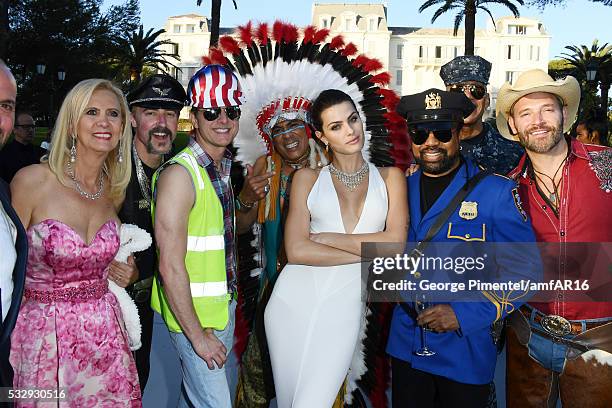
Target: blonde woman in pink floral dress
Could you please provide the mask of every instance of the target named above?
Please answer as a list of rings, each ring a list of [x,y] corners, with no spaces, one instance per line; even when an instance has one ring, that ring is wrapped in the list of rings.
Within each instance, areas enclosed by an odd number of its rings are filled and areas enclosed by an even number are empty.
[[[27,230],[29,245],[25,293],[16,325],[11,338],[10,363],[14,369],[14,388],[61,389],[65,392],[65,400],[48,402],[28,400],[20,402],[16,406],[105,407],[141,407],[141,396],[135,364],[129,349],[124,321],[116,297],[108,290],[107,277],[124,287],[136,278],[137,272],[132,265],[116,263],[113,259],[119,247],[119,223],[116,211],[122,200],[130,175],[131,166],[129,113],[121,91],[106,80],[90,79],[77,84],[66,97],[58,116],[48,162],[26,167],[17,174],[11,184],[13,205]]]

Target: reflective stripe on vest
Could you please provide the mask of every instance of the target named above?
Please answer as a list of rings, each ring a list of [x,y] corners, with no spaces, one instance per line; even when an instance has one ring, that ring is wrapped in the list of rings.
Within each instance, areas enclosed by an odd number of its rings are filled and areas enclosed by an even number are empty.
[[[211,282],[197,283],[191,282],[190,287],[192,298],[221,296],[228,293],[228,286],[226,281],[221,281],[219,282]]]
[[[187,236],[187,251],[201,252],[217,250],[222,250],[225,246],[225,241],[223,235],[218,235],[214,236]]]
[[[199,166],[193,152],[188,147],[158,169],[153,178],[152,185],[154,193],[160,170],[170,164],[178,164],[187,170],[192,180],[195,192],[195,202],[189,213],[185,265],[189,279],[193,305],[201,326],[207,328],[224,329],[228,321],[228,302],[230,298],[226,274],[223,208],[205,168]],[[153,309],[161,314],[171,332],[183,332],[168,303],[164,289],[157,271],[153,284],[151,303]],[[155,200],[152,201],[151,212],[155,224]]]

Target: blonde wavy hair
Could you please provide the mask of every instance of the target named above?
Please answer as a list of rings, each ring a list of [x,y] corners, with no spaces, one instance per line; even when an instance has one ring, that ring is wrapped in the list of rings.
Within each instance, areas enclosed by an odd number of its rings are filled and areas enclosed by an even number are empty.
[[[110,187],[109,196],[116,206],[120,205],[123,200],[131,175],[131,142],[132,136],[127,103],[121,90],[108,80],[102,79],[88,79],[80,82],[67,94],[61,107],[52,134],[52,142],[48,159],[48,164],[51,170],[62,184],[66,186],[71,186],[71,181],[67,178],[65,171],[69,158],[73,137],[77,137],[78,122],[84,114],[93,93],[99,90],[106,90],[112,92],[116,97],[120,105],[122,122],[122,130],[117,148],[110,152],[105,160],[104,167]],[[118,162],[119,151],[121,151],[123,159],[121,163]]]

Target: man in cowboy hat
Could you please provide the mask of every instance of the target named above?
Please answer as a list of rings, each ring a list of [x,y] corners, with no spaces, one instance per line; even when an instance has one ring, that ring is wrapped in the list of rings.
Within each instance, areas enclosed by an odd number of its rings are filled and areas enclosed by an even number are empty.
[[[461,155],[471,158],[479,165],[490,171],[505,175],[514,168],[525,151],[519,143],[510,141],[502,137],[489,123],[483,122],[483,116],[490,104],[490,97],[487,91],[492,63],[479,56],[458,56],[441,67],[440,75],[446,86],[446,91],[464,93],[475,106],[474,111],[465,119],[460,134]]]
[[[472,159],[463,157],[459,148],[459,136],[465,120],[476,108],[463,93],[445,92],[434,88],[421,93],[402,97],[397,111],[406,118],[412,142],[412,153],[421,168],[408,178],[410,218],[408,242],[419,242],[416,249],[422,248],[422,242],[441,243],[447,248],[451,245],[464,256],[474,242],[533,242],[535,238],[527,217],[513,194],[516,183],[506,177],[482,171]],[[387,349],[392,358],[392,391],[394,407],[462,407],[483,408],[489,406],[490,384],[493,379],[497,357],[496,338],[491,332],[491,325],[506,316],[508,312],[521,303],[521,294],[493,293],[467,301],[455,301],[448,297],[418,314],[410,302],[395,306]],[[533,263],[523,261],[522,254],[511,246],[504,251],[504,256],[495,255],[494,261],[486,264],[488,276],[517,274],[531,276],[535,272]],[[430,355],[420,348],[424,345],[420,335],[425,325],[435,333],[426,336]],[[427,271],[412,274],[417,281],[422,278],[435,282],[436,275]]]
[[[172,145],[177,133],[180,111],[185,104],[186,94],[181,84],[174,78],[166,74],[155,74],[145,79],[128,94],[127,98],[131,111],[131,122],[134,133],[132,148],[132,167],[131,178],[127,188],[125,199],[118,216],[122,222],[136,225],[153,235],[153,228],[150,212],[151,190],[151,179],[156,169],[170,156]],[[151,346],[154,314],[150,306],[152,281],[156,262],[155,240],[150,247],[139,254],[135,261],[139,273],[138,280],[126,288],[138,309],[142,329],[141,336],[142,346],[134,354],[141,390],[143,394],[149,375]]]
[[[609,211],[612,206],[611,181],[612,150],[601,146],[586,145],[563,135],[574,123],[580,100],[580,87],[577,80],[571,76],[555,81],[543,70],[529,70],[520,75],[513,86],[506,82],[499,91],[497,105],[497,125],[502,135],[510,140],[518,140],[525,148],[526,152],[518,166],[511,174],[519,183],[518,191],[532,222],[538,241],[554,243],[553,274],[552,279],[565,279],[567,273],[573,273],[582,267],[579,263],[592,265],[587,257],[576,264],[570,255],[572,248],[571,242],[612,242],[612,218]],[[612,302],[580,302],[572,300],[572,291],[558,290],[551,297],[524,306],[511,315],[508,337],[507,377],[507,407],[555,407],[560,398],[563,407],[612,406],[612,394],[609,387],[612,382],[612,322]]]
[[[183,377],[179,407],[231,408],[230,390],[225,370],[225,364],[233,343],[236,301],[236,261],[234,231],[235,216],[234,196],[230,180],[232,154],[228,148],[238,132],[241,113],[241,89],[236,75],[229,69],[219,65],[205,65],[190,79],[187,98],[192,108],[190,118],[194,130],[186,148],[161,166],[155,174],[152,181],[153,201],[151,210],[159,254],[159,273],[154,276],[151,307],[162,315],[180,359]]]

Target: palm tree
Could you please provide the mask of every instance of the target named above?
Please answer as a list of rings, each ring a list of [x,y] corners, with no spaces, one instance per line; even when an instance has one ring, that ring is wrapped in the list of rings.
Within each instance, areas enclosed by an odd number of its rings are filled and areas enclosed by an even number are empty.
[[[0,0],[0,59],[6,59],[6,55],[8,46],[9,26],[8,9],[8,0]]]
[[[209,48],[216,47],[218,44],[220,25],[220,16],[222,0],[211,0],[211,25],[210,30],[211,34]],[[201,6],[202,0],[197,0],[197,6]],[[237,9],[237,5],[235,0],[232,0],[235,9]]]
[[[578,46],[568,46],[564,47],[572,53],[562,53],[563,58],[573,67],[573,75],[578,79],[585,82],[587,78],[587,71],[594,68],[597,72],[596,77],[600,82],[602,113],[601,117],[606,118],[607,114],[608,98],[609,91],[612,79],[612,45],[606,44],[600,46],[596,38],[590,48],[584,45]],[[587,82],[583,88],[588,89],[590,84]]]
[[[117,40],[118,46],[123,50],[123,54],[119,58],[118,62],[124,66],[129,67],[130,75],[130,79],[132,83],[136,83],[140,81],[143,68],[147,67],[157,69],[161,66],[167,70],[171,67],[177,68],[175,64],[169,61],[170,58],[180,61],[180,57],[175,51],[169,52],[159,48],[164,45],[174,45],[170,40],[159,40],[158,37],[166,31],[162,29],[155,31],[152,29],[148,30],[145,35],[142,24],[138,30],[131,33],[126,33],[126,36]]]
[[[485,11],[490,17],[495,26],[495,22],[492,14],[485,4],[498,4],[506,6],[512,12],[515,17],[519,17],[519,10],[512,0],[427,0],[419,9],[420,13],[429,7],[441,5],[435,12],[431,20],[432,24],[441,15],[451,10],[458,10],[455,18],[453,35],[456,36],[459,28],[465,17],[465,55],[474,55],[475,27],[475,18],[478,9]],[[524,0],[515,0],[519,5],[524,5]]]

